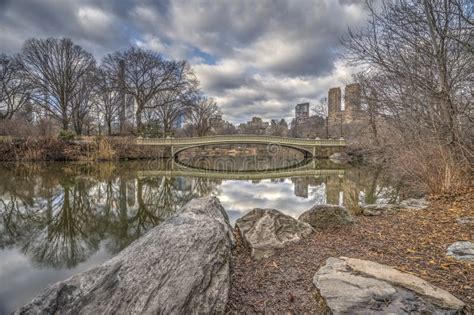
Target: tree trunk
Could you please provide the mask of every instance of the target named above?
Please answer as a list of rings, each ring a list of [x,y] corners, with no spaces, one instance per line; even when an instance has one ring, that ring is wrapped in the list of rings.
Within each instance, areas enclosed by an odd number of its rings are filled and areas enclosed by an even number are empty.
[[[136,111],[136,128],[137,132],[141,132],[142,130],[142,111],[143,111],[141,106],[138,106],[137,110]]]
[[[69,129],[69,122],[67,118],[63,117],[62,122],[62,128],[64,131],[68,131]]]
[[[83,122],[81,118],[76,118],[76,120],[73,125],[74,125],[74,128],[75,132],[78,136],[82,135],[83,127]]]

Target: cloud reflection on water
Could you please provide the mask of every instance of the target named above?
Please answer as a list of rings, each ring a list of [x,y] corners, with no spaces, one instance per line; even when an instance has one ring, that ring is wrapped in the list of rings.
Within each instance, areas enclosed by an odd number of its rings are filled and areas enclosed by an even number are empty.
[[[323,183],[317,186],[309,188],[308,198],[296,196],[294,193],[295,189],[295,185],[289,178],[282,181],[277,182],[270,180],[263,180],[257,183],[246,181],[230,180],[224,182],[216,188],[217,192],[216,196],[220,199],[222,204],[227,211],[232,211],[233,213],[231,220],[232,225],[236,219],[254,208],[273,208],[281,211],[296,218],[303,212],[315,204],[320,204],[325,203],[326,198],[325,193],[325,184]]]
[[[134,240],[173,214],[183,205],[195,197],[213,195],[219,197],[232,222],[254,208],[275,208],[295,218],[315,204],[343,202],[347,206],[364,202],[388,201],[397,197],[397,192],[386,178],[369,170],[347,169],[344,176],[328,176],[273,179],[254,181],[158,176],[139,177],[139,171],[150,165],[146,162],[90,165],[77,164],[2,165],[0,171],[0,314],[9,313],[17,306],[26,302],[47,285],[99,264],[117,253]]]

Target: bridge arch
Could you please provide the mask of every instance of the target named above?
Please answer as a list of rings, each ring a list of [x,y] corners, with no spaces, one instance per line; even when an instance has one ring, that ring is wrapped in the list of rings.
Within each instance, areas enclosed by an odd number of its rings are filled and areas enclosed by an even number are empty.
[[[210,145],[234,144],[252,144],[277,145],[281,147],[290,148],[298,151],[306,155],[304,156],[312,158],[314,153],[310,150],[312,149],[302,147],[289,145],[285,144],[268,143],[264,142],[259,143],[253,142],[241,142],[225,143],[217,142],[215,143],[198,144],[194,145],[184,146],[178,148],[173,151],[173,156],[174,158],[178,158],[179,153],[180,153],[186,150],[194,148],[198,148]]]
[[[344,139],[335,140],[331,139],[311,139],[291,138],[274,136],[258,135],[221,135],[200,137],[184,138],[137,138],[136,143],[140,145],[149,145],[171,147],[171,156],[174,157],[181,151],[194,147],[199,147],[207,145],[232,144],[271,144],[293,148],[302,152],[306,153],[312,157],[316,157],[318,150],[325,150],[329,152],[325,154],[327,158],[330,154],[345,149],[346,143]]]

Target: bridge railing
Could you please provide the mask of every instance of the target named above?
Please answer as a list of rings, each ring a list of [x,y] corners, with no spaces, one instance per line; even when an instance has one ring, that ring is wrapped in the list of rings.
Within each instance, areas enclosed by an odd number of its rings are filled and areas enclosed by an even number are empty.
[[[258,143],[281,144],[287,144],[311,146],[345,146],[347,142],[343,139],[311,139],[293,138],[262,135],[263,136],[255,135],[218,135],[214,136],[195,137],[179,138],[136,138],[136,144],[149,145],[196,145],[203,144],[226,143]]]

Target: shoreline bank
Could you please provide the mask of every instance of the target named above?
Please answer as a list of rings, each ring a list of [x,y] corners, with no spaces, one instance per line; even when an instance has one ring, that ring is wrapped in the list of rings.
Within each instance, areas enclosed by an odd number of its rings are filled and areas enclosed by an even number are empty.
[[[134,160],[147,159],[151,159],[164,156],[162,148],[158,147],[139,145],[135,144],[135,138],[123,137],[85,137],[80,140],[65,140],[54,138],[49,138],[11,139],[0,141],[0,162],[48,162],[81,161],[87,162],[102,161]]]
[[[237,233],[237,246],[233,249],[234,269],[227,312],[232,314],[237,313],[324,313],[324,308],[312,281],[316,271],[323,266],[328,258],[343,256],[368,260],[392,266],[401,271],[415,275],[449,292],[466,303],[469,311],[474,311],[474,264],[456,260],[446,255],[447,247],[454,242],[462,240],[474,240],[474,231],[471,225],[460,225],[457,219],[474,215],[474,190],[470,189],[464,193],[450,199],[431,200],[429,209],[421,211],[404,211],[378,216],[357,216],[354,224],[334,229],[321,229],[297,243],[276,251],[272,256],[258,261],[251,257],[250,252],[243,244]]]

